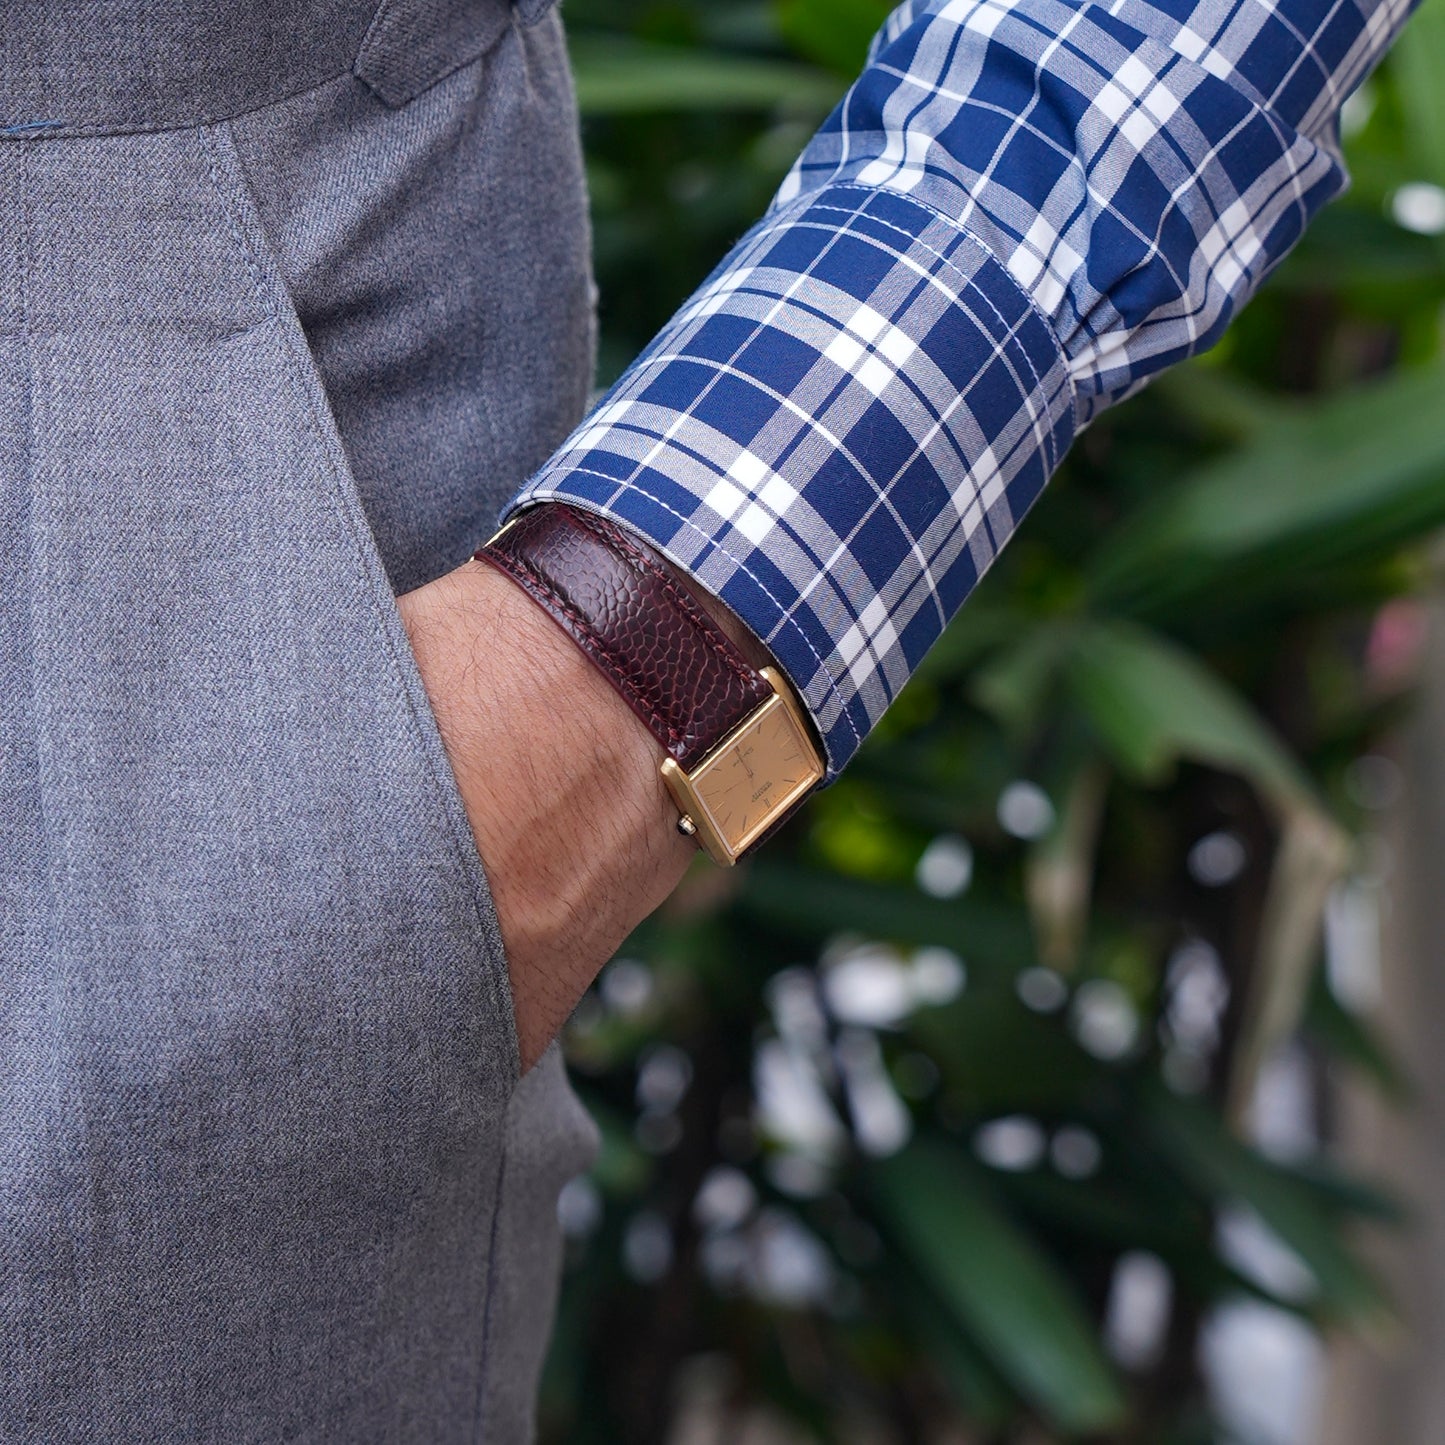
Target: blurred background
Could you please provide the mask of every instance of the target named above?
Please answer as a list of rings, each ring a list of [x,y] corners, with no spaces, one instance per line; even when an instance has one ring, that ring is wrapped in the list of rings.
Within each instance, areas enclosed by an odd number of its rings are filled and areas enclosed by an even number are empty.
[[[757,859],[734,874],[702,867],[602,975],[567,1036],[574,1079],[606,1136],[599,1165],[560,1200],[570,1259],[542,1404],[543,1440],[577,1445],[789,1445],[793,1442],[949,1442],[953,1445],[1439,1445],[1445,1430],[1445,1061],[1445,629],[1436,595],[1445,489],[1445,0],[1428,0],[1394,56],[1344,112],[1344,143],[1354,180],[1211,355],[1166,377],[1089,428],[1042,502],[848,773]],[[602,323],[600,383],[611,380],[762,209],[793,158],[852,77],[887,6],[874,0],[567,0],[591,178]]]

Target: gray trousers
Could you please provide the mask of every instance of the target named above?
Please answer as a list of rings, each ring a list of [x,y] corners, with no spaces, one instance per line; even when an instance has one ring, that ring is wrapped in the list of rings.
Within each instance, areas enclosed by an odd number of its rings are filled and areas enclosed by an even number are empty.
[[[556,14],[528,0],[9,0],[0,11],[0,1070],[0,1440],[8,1442],[525,1442],[557,1284],[556,1192],[594,1145],[554,1051],[520,1081],[508,980],[486,881],[392,598],[461,561],[490,531],[498,505],[580,416],[591,370],[591,294],[575,113]]]

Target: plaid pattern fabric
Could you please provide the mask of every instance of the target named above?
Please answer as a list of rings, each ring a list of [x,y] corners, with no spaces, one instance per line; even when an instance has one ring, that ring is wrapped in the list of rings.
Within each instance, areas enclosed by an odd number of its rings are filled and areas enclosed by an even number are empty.
[[[603,512],[642,535],[737,612],[770,647],[816,720],[835,774],[860,744],[1041,491],[1080,426],[1164,367],[1208,346],[1345,180],[1337,143],[1338,109],[1399,31],[1411,0],[913,0],[884,25],[861,76],[794,166],[772,206],[507,509],[556,498]]]

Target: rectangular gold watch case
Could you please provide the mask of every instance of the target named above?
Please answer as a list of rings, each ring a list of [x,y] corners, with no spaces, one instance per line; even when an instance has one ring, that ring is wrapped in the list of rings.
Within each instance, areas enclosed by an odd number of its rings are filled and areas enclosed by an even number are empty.
[[[662,761],[661,774],[686,823],[690,820],[700,845],[718,865],[732,866],[824,777],[824,767],[802,713],[788,685],[776,670],[767,666],[761,670],[775,693],[706,755],[689,774],[672,757]]]

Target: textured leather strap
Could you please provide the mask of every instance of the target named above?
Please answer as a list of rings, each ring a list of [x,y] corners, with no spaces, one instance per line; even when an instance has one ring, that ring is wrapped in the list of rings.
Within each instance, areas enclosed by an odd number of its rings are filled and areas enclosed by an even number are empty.
[[[547,503],[524,512],[475,555],[508,575],[578,644],[681,766],[690,770],[718,743],[773,694],[773,690],[654,553],[606,519],[561,503]]]

